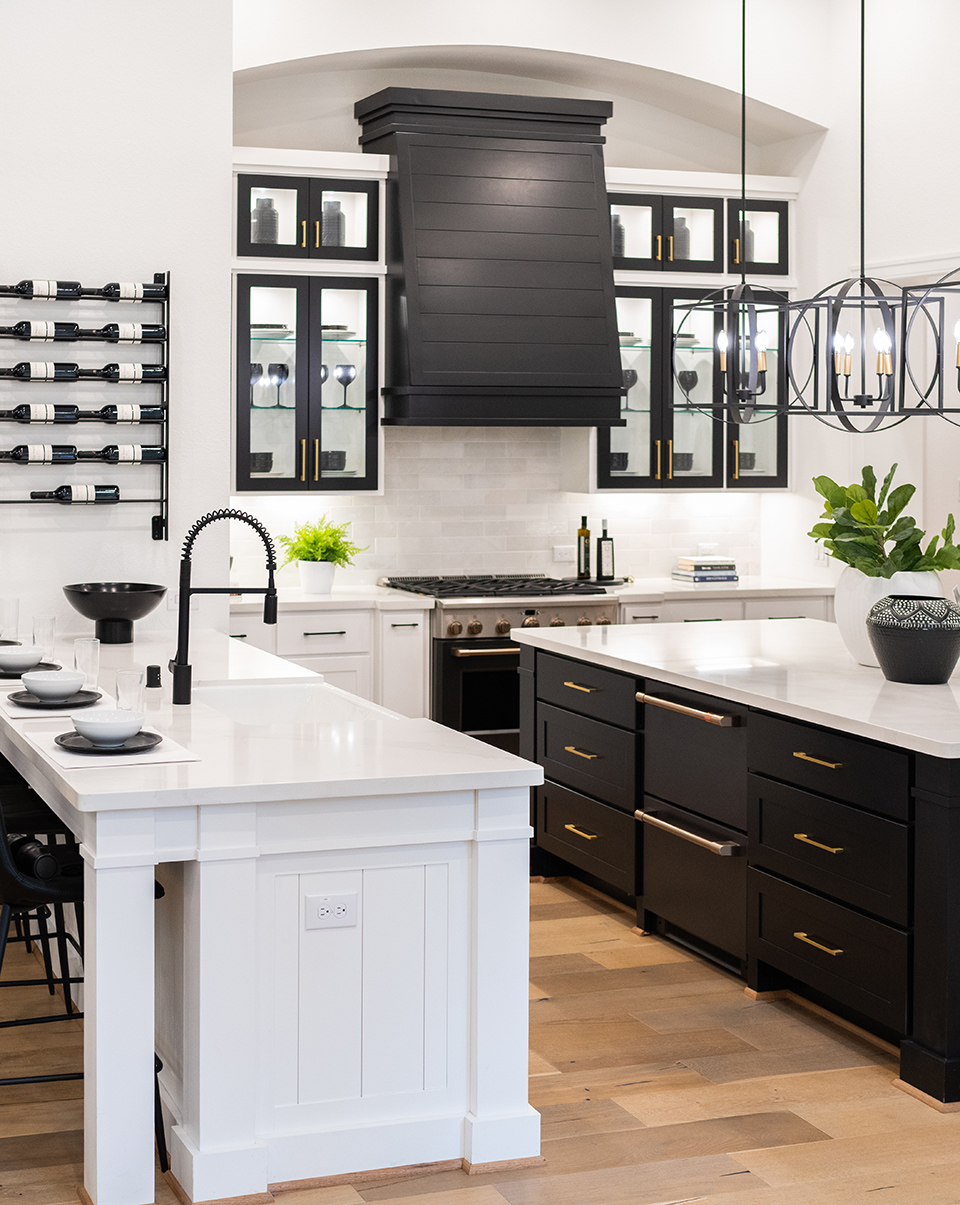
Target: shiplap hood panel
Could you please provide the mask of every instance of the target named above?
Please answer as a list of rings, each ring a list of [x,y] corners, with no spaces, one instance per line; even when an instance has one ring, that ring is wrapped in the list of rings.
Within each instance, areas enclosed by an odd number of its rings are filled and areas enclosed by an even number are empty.
[[[601,127],[613,110],[609,102],[390,88],[356,103],[363,150],[392,156],[387,199],[387,343],[384,423],[399,425],[620,425],[621,369],[614,294],[609,212],[604,181]]]

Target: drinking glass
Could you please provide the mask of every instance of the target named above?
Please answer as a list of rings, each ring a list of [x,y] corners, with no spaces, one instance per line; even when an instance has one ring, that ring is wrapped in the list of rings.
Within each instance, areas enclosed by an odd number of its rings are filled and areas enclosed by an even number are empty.
[[[100,642],[97,638],[82,638],[74,640],[74,668],[84,674],[84,689],[96,690],[99,676]]]
[[[40,649],[44,660],[48,660],[53,657],[55,643],[56,623],[55,617],[43,616],[34,616],[32,623],[32,636],[34,646]]]
[[[144,683],[144,674],[142,670],[137,669],[117,670],[116,679],[116,701],[118,709],[142,712]]]
[[[19,597],[0,596],[0,635],[4,642],[16,643],[18,638],[19,622]]]

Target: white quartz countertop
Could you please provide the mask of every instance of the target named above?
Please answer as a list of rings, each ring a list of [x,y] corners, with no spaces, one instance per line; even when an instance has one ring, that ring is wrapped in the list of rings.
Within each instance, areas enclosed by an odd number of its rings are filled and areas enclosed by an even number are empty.
[[[190,706],[172,706],[167,662],[175,650],[171,641],[139,641],[131,645],[101,646],[100,688],[112,694],[116,669],[157,663],[163,667],[163,690],[145,692],[145,724],[170,737],[201,758],[191,762],[99,767],[94,756],[87,768],[65,770],[48,759],[27,738],[31,732],[55,733],[73,730],[68,718],[10,719],[0,714],[0,749],[36,788],[39,779],[80,811],[188,806],[199,804],[315,799],[392,794],[410,794],[535,785],[543,780],[540,767],[428,720],[405,718],[327,684],[318,675],[211,630],[190,634],[195,700]],[[66,665],[71,655],[66,645],[54,655]]]
[[[278,587],[278,607],[280,611],[375,610],[391,611],[404,610],[433,610],[434,598],[376,585],[358,585],[344,584],[335,580],[332,593],[325,595],[306,595],[300,587]],[[263,595],[251,594],[239,594],[230,598],[230,614],[263,613]]]
[[[938,757],[960,759],[960,671],[945,685],[910,685],[885,681],[881,671],[857,665],[844,647],[835,624],[809,619],[746,621],[697,625],[678,623],[551,629],[512,630],[510,638],[540,649],[709,694],[738,703]]]
[[[761,598],[771,596],[797,597],[832,596],[836,588],[830,584],[813,584],[801,580],[772,578],[767,576],[741,576],[738,582],[690,583],[670,578],[640,578],[613,591],[621,602],[628,603],[652,602],[698,598],[712,599],[729,598]]]

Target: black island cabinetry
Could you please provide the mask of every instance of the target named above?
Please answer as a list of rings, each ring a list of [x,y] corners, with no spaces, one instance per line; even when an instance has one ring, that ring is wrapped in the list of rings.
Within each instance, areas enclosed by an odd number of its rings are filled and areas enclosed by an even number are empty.
[[[534,791],[532,874],[572,875],[637,908],[638,928],[659,933],[735,972],[757,993],[789,989],[900,1046],[902,1081],[938,1102],[960,1101],[960,1015],[952,1005],[960,993],[960,883],[960,762],[874,741],[524,644],[521,648],[521,754],[542,764],[547,781]]]

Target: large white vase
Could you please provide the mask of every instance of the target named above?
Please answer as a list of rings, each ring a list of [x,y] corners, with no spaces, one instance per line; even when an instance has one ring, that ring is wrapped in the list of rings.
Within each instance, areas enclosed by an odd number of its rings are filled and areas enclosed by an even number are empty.
[[[894,595],[945,597],[945,591],[938,573],[934,571],[920,572],[897,572],[889,578],[867,576],[851,566],[846,566],[837,583],[834,604],[835,620],[847,649],[858,663],[870,667],[879,667],[867,634],[866,617],[874,603],[887,596]]]
[[[311,561],[297,560],[301,591],[307,595],[322,595],[331,594],[335,568],[335,563],[327,561]]]

